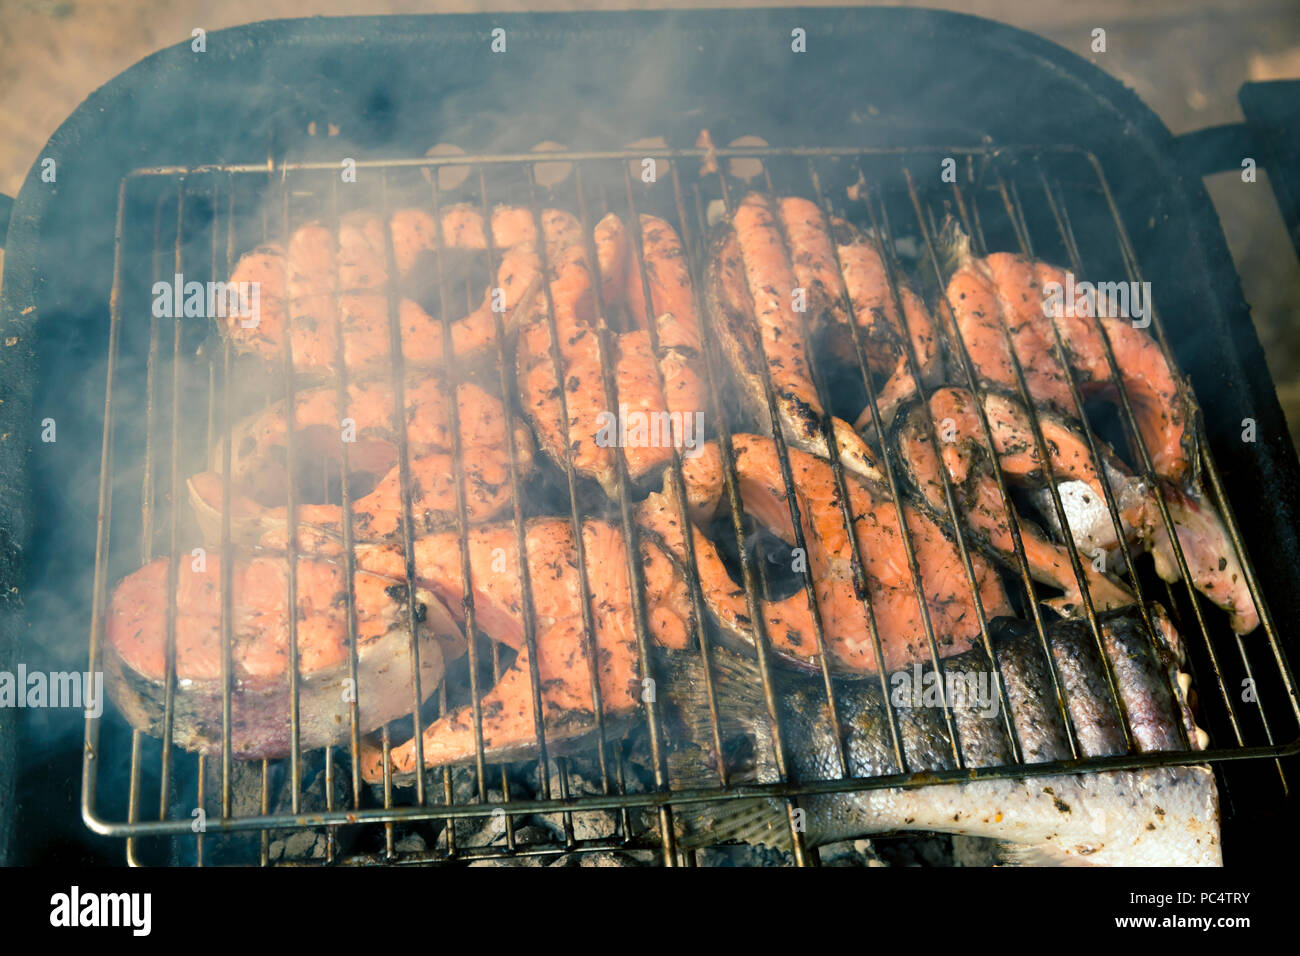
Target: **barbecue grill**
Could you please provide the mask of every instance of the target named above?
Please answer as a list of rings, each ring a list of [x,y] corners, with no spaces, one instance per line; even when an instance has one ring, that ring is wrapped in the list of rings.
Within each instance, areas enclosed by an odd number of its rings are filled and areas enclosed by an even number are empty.
[[[1230,815],[1284,809],[1300,727],[1289,637],[1276,626],[1300,611],[1289,571],[1300,562],[1296,515],[1297,461],[1200,175],[1238,162],[1223,132],[1177,142],[1133,95],[1077,57],[1033,37],[974,18],[923,11],[794,11],[750,13],[632,14],[274,22],[212,34],[202,56],[185,45],[153,56],[95,95],[50,141],[61,172],[56,192],[34,170],[13,209],[2,304],[10,394],[4,404],[4,532],[16,543],[3,582],[33,595],[5,615],[8,644],[25,616],[37,624],[52,591],[76,592],[59,624],[89,635],[90,671],[100,671],[106,595],[121,576],[160,554],[186,559],[194,545],[181,486],[249,404],[292,398],[299,388],[287,353],[281,377],[246,395],[232,348],[203,320],[149,318],[149,290],[156,279],[225,280],[240,252],[359,207],[389,213],[412,195],[434,210],[454,202],[569,208],[590,228],[603,213],[663,215],[683,238],[698,294],[702,288],[710,221],[751,188],[804,197],[868,230],[887,265],[895,303],[903,274],[941,273],[943,221],[959,220],[979,252],[1005,250],[1070,267],[1075,274],[1152,281],[1155,339],[1191,381],[1201,406],[1200,465],[1231,534],[1263,623],[1256,635],[1233,636],[1222,613],[1196,594],[1166,503],[1159,499],[1183,581],[1175,586],[1130,570],[1136,595],[1166,604],[1186,642],[1209,749],[1029,764],[969,768],[945,702],[957,770],[792,783],[784,774],[789,741],[777,718],[769,654],[757,653],[781,781],[737,785],[720,760],[717,786],[676,789],[669,780],[662,706],[649,694],[635,734],[645,751],[637,761],[601,718],[587,750],[557,757],[539,733],[537,759],[500,768],[484,758],[479,708],[474,710],[479,753],[472,769],[419,774],[411,791],[361,783],[355,701],[350,745],[248,765],[230,757],[230,598],[225,592],[223,750],[216,757],[187,754],[126,727],[111,711],[84,724],[82,816],[95,833],[124,839],[131,862],[271,862],[274,840],[319,830],[325,863],[438,862],[651,848],[665,865],[694,861],[673,842],[675,807],[763,795],[787,801],[795,863],[816,863],[792,812],[808,794],[1080,771],[1212,762]],[[740,574],[761,649],[765,640],[757,602],[775,585],[752,547],[727,435],[752,428],[728,408],[725,373],[702,306],[709,426],[722,451]],[[585,518],[606,517],[634,542],[636,497],[621,457],[617,501],[587,493],[569,458],[542,495],[522,486],[512,447],[513,515],[520,556],[527,516],[567,513],[576,533]],[[465,586],[466,687],[428,695],[412,685],[412,716],[383,729],[383,748],[457,702],[474,702],[503,666],[496,647],[479,641],[472,590]],[[1260,91],[1247,95],[1262,166],[1283,160],[1285,126]],[[1087,425],[1089,446],[1118,435],[1147,473],[1153,469],[1122,387],[1119,420]],[[849,384],[816,374],[824,408],[838,410],[849,392],[875,408],[875,389],[855,330],[858,373]],[[628,547],[641,674],[656,674],[636,547]],[[504,843],[458,847],[453,820],[501,818]],[[399,435],[409,596],[414,594],[409,459]],[[693,573],[694,643],[706,664],[716,641]],[[516,841],[516,820],[554,814],[561,835],[547,841]],[[498,328],[499,369],[479,381],[510,397],[507,334]],[[347,508],[356,495],[344,445],[342,471],[322,478]],[[439,270],[434,293],[447,316],[464,292]],[[443,825],[441,841],[404,849],[404,831]],[[971,358],[959,346],[950,380],[975,387]],[[33,422],[58,421],[57,452],[44,453]],[[719,144],[754,135],[770,146],[696,146],[701,127]],[[797,509],[787,448],[775,437],[791,509]],[[1035,590],[1017,533],[1017,578],[1028,596]],[[883,460],[902,526],[903,489],[887,455]],[[350,522],[343,522],[345,576],[356,573]],[[544,176],[534,143],[561,137],[566,148],[548,153]],[[394,355],[400,355],[396,288],[388,289]],[[1033,599],[1022,607],[1046,646],[1045,621]],[[618,408],[603,330],[607,408]],[[227,482],[220,561],[231,552]],[[791,29],[806,30],[808,54],[791,52]],[[433,142],[459,144],[459,155],[424,155]],[[468,522],[456,454],[460,538]],[[970,581],[972,544],[958,531],[958,546]],[[341,158],[355,159],[356,184],[340,181]],[[757,177],[736,175],[738,159],[761,161]],[[645,136],[663,136],[664,148],[624,148]],[[1295,230],[1295,205],[1283,184],[1278,197]],[[83,362],[84,389],[66,386],[75,362]],[[658,172],[651,184],[632,171],[649,158]],[[1076,574],[1089,559],[1064,536]],[[492,29],[505,29],[506,53],[491,53]],[[1259,442],[1242,443],[1243,420],[1253,419]],[[796,581],[817,608],[811,571]],[[588,775],[578,793],[570,773],[580,760]],[[534,641],[531,602],[525,601],[525,641]],[[1091,632],[1102,641],[1094,608],[1084,601]],[[920,582],[913,547],[905,532],[911,577]],[[404,373],[399,359],[390,375],[400,397]],[[939,658],[935,632],[925,617],[930,653]],[[1064,527],[1064,505],[1053,487],[1052,504]],[[679,455],[667,479],[682,487]],[[355,668],[356,621],[347,615]],[[582,70],[557,68],[580,53]],[[335,380],[346,408],[346,371]],[[452,187],[442,172],[469,173]],[[945,498],[959,530],[952,487]]]

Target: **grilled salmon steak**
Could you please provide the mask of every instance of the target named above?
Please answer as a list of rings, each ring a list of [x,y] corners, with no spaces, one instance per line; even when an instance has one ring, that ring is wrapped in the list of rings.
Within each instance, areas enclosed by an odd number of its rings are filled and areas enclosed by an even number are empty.
[[[650,315],[644,311],[640,270],[622,222],[611,214],[594,227],[594,241],[601,284],[614,299],[602,304],[618,308],[631,288],[638,290],[632,310],[643,326],[611,337],[609,360],[614,371],[617,408],[610,408],[601,362],[595,283],[597,279],[579,221],[568,213],[547,209],[542,215],[550,273],[550,299],[559,340],[553,351],[549,315],[538,315],[520,329],[515,360],[521,403],[536,431],[541,448],[562,467],[571,453],[575,471],[598,481],[611,497],[617,496],[617,457],[620,446],[626,456],[629,478],[638,483],[658,473],[671,459],[675,447],[689,455],[703,443],[696,423],[702,418],[703,384],[696,370],[697,329],[680,241],[666,221],[642,216],[643,244],[654,310],[675,308]],[[652,321],[658,333],[657,356],[647,327]],[[557,361],[563,380],[563,401],[557,373]]]
[[[1074,541],[1090,553],[1118,548],[1119,540],[1102,490],[1103,473],[1116,501],[1125,538],[1138,550],[1150,550],[1160,578],[1175,583],[1181,576],[1157,495],[1162,492],[1194,586],[1229,615],[1232,629],[1244,635],[1259,625],[1259,617],[1234,545],[1215,507],[1197,490],[1185,490],[1161,478],[1159,492],[1147,481],[1134,476],[1109,448],[1100,444],[1101,463],[1094,462],[1086,439],[1074,423],[1047,410],[1037,411],[1051,461],[1051,466]],[[1031,490],[1034,503],[1048,527],[1063,537],[1034,442],[1028,412],[1014,397],[986,391],[982,399],[1000,462],[1009,480]],[[965,406],[970,409],[969,393],[963,393]]]
[[[404,419],[411,476],[411,514],[416,527],[428,533],[457,523],[452,428],[458,427],[467,515],[471,523],[490,520],[510,506],[509,447],[504,410],[499,399],[471,381],[457,385],[457,416],[453,419],[445,386],[437,376],[429,375],[406,382]],[[339,390],[332,386],[300,391],[295,395],[294,452],[300,468],[319,471],[327,466],[338,472],[346,444],[350,472],[375,478],[373,489],[352,500],[352,529],[357,540],[380,540],[400,536],[403,510],[399,462],[400,444],[394,417],[394,388],[387,381],[350,384],[345,411],[339,408]],[[232,535],[235,542],[271,543],[266,534],[285,527],[287,485],[301,476],[288,474],[287,453],[288,418],[282,401],[238,424],[231,435]],[[212,470],[195,475],[189,481],[190,497],[208,541],[220,541],[223,449],[220,442],[211,454]],[[297,507],[297,523],[328,535],[341,536],[342,508],[338,504],[300,502]],[[515,424],[513,441],[520,477],[532,471],[532,440],[525,425]]]
[[[1058,362],[1053,323],[1082,393],[1118,401],[1118,389],[1107,360],[1106,343],[1108,339],[1143,442],[1150,454],[1156,474],[1178,483],[1191,483],[1195,473],[1194,408],[1188,387],[1167,361],[1156,341],[1129,319],[1099,316],[1095,299],[1082,299],[1071,308],[1054,308],[1045,286],[1055,283],[1064,288],[1068,281],[1065,270],[1009,253],[994,253],[979,259],[970,252],[968,237],[953,227],[950,256],[955,266],[947,285],[946,300],[952,311],[948,335],[959,334],[980,378],[992,385],[1009,389],[1017,388],[1011,350],[1024,373],[1031,400],[1070,417],[1075,413],[1065,368]]]
[[[821,255],[806,257],[798,267],[805,276],[799,279],[780,222],[781,212],[777,201],[761,193],[751,193],[742,200],[714,239],[708,273],[706,299],[719,346],[731,369],[744,410],[760,428],[771,430],[772,415],[768,400],[769,383],[783,437],[796,448],[828,458],[831,452],[823,432],[824,410],[812,376],[808,346],[816,325],[796,308],[798,290],[804,291],[803,306],[808,307],[808,291],[797,283],[807,281],[814,290],[813,303],[824,302],[838,289],[825,287],[831,281],[824,240],[817,248]],[[882,478],[864,441],[847,422],[832,416],[829,421],[839,456],[846,469],[875,481]]]
[[[582,607],[583,596],[577,549],[568,518],[537,518],[527,523],[525,541],[547,746],[590,733],[594,726],[594,707]],[[537,739],[525,628],[523,579],[513,525],[472,528],[468,540],[476,622],[486,636],[519,651],[511,664],[481,700],[483,738],[487,759],[503,760],[534,751]],[[603,521],[588,520],[583,531],[603,715],[613,721],[639,707],[642,688],[632,611],[633,593],[628,579],[626,546],[621,530]],[[683,649],[688,643],[690,613],[685,581],[673,563],[653,543],[643,542],[641,552],[646,583],[646,608],[652,640],[662,647]],[[459,610],[464,586],[458,538],[453,532],[422,537],[414,544],[417,582]],[[426,728],[422,739],[426,767],[473,761],[476,753],[471,708],[467,705],[444,715]],[[400,546],[365,546],[357,550],[358,565],[379,577],[404,580],[405,561]],[[394,775],[410,775],[417,767],[414,740],[393,747],[389,756]],[[383,779],[382,750],[369,744],[363,754],[362,773],[368,781]]]
[[[168,594],[169,558],[156,559],[123,579],[112,593],[105,625],[104,670],[112,698],[134,727],[159,737],[163,732],[166,689],[169,603],[175,599],[174,743],[190,751],[219,752],[222,745],[222,558],[214,553],[198,564],[187,557],[177,565],[175,594]],[[350,685],[350,655],[343,567],[329,561],[300,559],[297,564],[296,630],[299,673],[299,746],[305,750],[343,743],[350,732],[350,700],[358,701],[360,732],[368,732],[411,710],[413,677],[406,587],[394,587],[390,578],[359,571],[355,576],[357,684]],[[284,757],[292,750],[288,570],[285,556],[253,553],[235,558],[232,575],[231,662],[231,755],[251,759]],[[421,589],[415,603],[421,687],[428,694],[442,679],[444,657],[461,653],[464,638],[439,599]]]
[[[228,316],[225,331],[237,349],[280,363],[287,337],[296,371],[322,373],[337,371],[340,335],[344,365],[356,372],[385,369],[392,364],[388,253],[385,220],[373,212],[359,211],[343,215],[336,231],[316,221],[296,229],[287,244],[266,244],[241,257],[231,274],[231,283],[254,282],[259,284],[259,313],[256,317]],[[398,209],[387,222],[396,272],[394,285],[402,354],[408,367],[435,366],[443,362],[442,323],[405,292],[423,272],[427,255],[483,254],[489,251],[488,232],[482,211],[464,203],[441,211],[441,225],[431,212],[415,208]],[[497,259],[494,278],[476,309],[450,319],[453,354],[459,362],[481,359],[495,351],[497,317],[508,331],[536,308],[541,282],[533,217],[527,209],[502,205],[491,212],[492,247]]]
[[[1035,580],[1063,590],[1064,596],[1045,602],[1066,616],[1083,611],[1079,582],[1065,547],[1050,540],[1036,525],[1022,517],[1015,507],[1004,501],[994,474],[993,456],[984,444],[971,393],[951,387],[937,390],[930,396],[928,413],[939,441],[942,466],[924,421],[928,409],[918,401],[902,413],[895,424],[894,446],[914,487],[934,515],[941,520],[948,515],[941,467],[946,468],[964,523],[976,533],[979,542],[1013,568],[1018,568],[1010,522],[1017,522],[1027,565]],[[1094,608],[1104,610],[1132,604],[1135,598],[1122,584],[1095,568],[1088,552],[1080,553],[1081,568]]]
[[[931,658],[920,602],[909,568],[895,504],[884,487],[849,477],[847,484],[861,564],[867,579],[868,595],[857,594],[852,573],[853,539],[846,525],[831,466],[824,459],[796,450],[789,451],[796,495],[828,651],[834,669],[849,676],[876,672],[878,668],[864,598],[874,615],[888,669]],[[904,512],[916,552],[925,599],[940,657],[963,652],[980,634],[972,591],[961,559],[945,528],[925,513],[905,503]],[[746,514],[793,545],[793,527],[774,441],[761,435],[732,436],[741,495]],[[726,634],[746,642],[754,640],[743,589],[733,579],[717,547],[698,526],[692,532],[704,599]],[[805,589],[783,600],[762,601],[763,620],[773,652],[803,668],[817,665],[816,625]],[[664,492],[650,495],[639,512],[642,524],[680,563],[685,561],[685,544],[671,485],[667,483]],[[695,513],[703,517],[703,502],[722,502],[722,474],[716,458],[702,456],[684,467],[686,486],[714,487],[714,493],[696,493]],[[988,617],[1011,612],[997,572],[984,559],[972,556],[981,602]]]
[[[925,385],[932,386],[942,380],[943,367],[938,328],[923,302],[906,281],[896,277],[894,287],[875,244],[849,223],[836,217],[828,226],[825,214],[815,203],[798,197],[784,197],[778,203],[780,222],[798,287],[805,291],[817,351],[827,359],[857,368],[857,352],[851,323],[856,323],[869,371],[885,377],[875,397],[884,425],[889,425],[899,404],[916,391],[906,352],[909,341]],[[860,432],[870,419],[868,409],[856,423]]]

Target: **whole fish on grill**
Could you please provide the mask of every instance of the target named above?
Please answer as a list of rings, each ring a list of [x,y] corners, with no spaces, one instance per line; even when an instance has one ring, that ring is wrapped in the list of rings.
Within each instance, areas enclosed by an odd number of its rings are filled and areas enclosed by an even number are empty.
[[[1073,278],[1060,268],[1003,252],[977,258],[970,251],[969,238],[952,222],[945,228],[945,255],[951,270],[942,311],[951,350],[965,349],[986,389],[985,403],[996,402],[1002,441],[1017,454],[1029,456],[1029,476],[1042,478],[1025,408],[1005,393],[1018,388],[1011,359],[1013,348],[1038,416],[1075,452],[1053,473],[1068,480],[1058,484],[1074,539],[1082,547],[1109,547],[1118,542],[1101,488],[1097,463],[1091,461],[1077,423],[1066,369],[1057,359],[1056,336],[1082,395],[1117,403],[1119,390],[1105,353],[1108,341],[1136,420],[1138,435],[1150,454],[1154,475],[1136,479],[1116,454],[1106,448],[1101,466],[1140,542],[1153,553],[1159,576],[1173,582],[1181,576],[1158,500],[1163,496],[1195,586],[1229,614],[1232,629],[1241,635],[1253,631],[1260,622],[1238,555],[1220,515],[1205,493],[1200,473],[1196,423],[1200,414],[1188,384],[1167,359],[1155,339],[1126,318],[1102,316],[1096,295],[1081,296],[1067,308],[1057,306],[1058,289],[1073,288]],[[1039,508],[1050,527],[1063,535],[1046,491],[1038,495]]]
[[[1212,770],[1201,765],[1134,770],[1018,777],[798,797],[806,842],[812,846],[889,831],[938,831],[999,839],[1009,862],[1090,865],[1219,865],[1218,801]],[[953,769],[956,764],[940,701],[947,700],[966,767],[994,767],[1016,762],[1007,725],[1013,727],[1026,765],[1071,759],[1071,750],[1042,644],[1029,624],[1000,617],[991,623],[991,640],[1006,689],[1005,710],[1000,706],[992,667],[982,648],[943,661],[941,675],[921,664],[886,676],[906,767],[899,766],[882,691],[877,681],[842,682],[834,688],[849,776],[866,777]],[[1158,606],[1149,607],[1162,634],[1152,647],[1135,607],[1101,615],[1108,659],[1115,671],[1119,707],[1110,694],[1100,653],[1087,626],[1071,620],[1050,626],[1048,635],[1080,757],[1124,753],[1121,713],[1127,715],[1139,753],[1204,748],[1206,738],[1196,726],[1182,689],[1177,637]],[[697,655],[677,654],[665,661],[664,701],[670,779],[674,787],[717,786],[718,776],[703,668]],[[839,747],[831,732],[823,682],[777,671],[774,689],[792,783],[839,779]],[[715,647],[712,676],[724,742],[746,737],[752,745],[753,769],[731,775],[731,783],[777,781],[771,732],[756,664],[746,655]],[[676,806],[681,845],[691,847],[733,840],[790,848],[788,816],[781,800],[762,799]]]
[[[133,727],[158,737],[164,733],[168,670],[169,604],[175,600],[174,635],[173,742],[189,751],[220,752],[223,713],[222,556],[214,552],[200,558],[186,557],[177,564],[175,594],[168,594],[169,558],[158,558],[124,578],[113,591],[106,614],[103,665],[110,696]],[[389,578],[358,571],[354,577],[356,621],[356,682],[352,682],[344,568],[324,559],[298,559],[295,615],[298,662],[299,748],[307,750],[348,741],[352,700],[359,705],[359,732],[366,733],[411,710],[413,673],[407,589]],[[250,552],[235,555],[231,581],[231,748],[233,757],[252,759],[285,757],[291,750],[291,654],[287,559],[281,554]],[[442,680],[445,659],[461,655],[465,640],[442,602],[429,591],[416,590],[414,611],[422,688],[430,694]]]

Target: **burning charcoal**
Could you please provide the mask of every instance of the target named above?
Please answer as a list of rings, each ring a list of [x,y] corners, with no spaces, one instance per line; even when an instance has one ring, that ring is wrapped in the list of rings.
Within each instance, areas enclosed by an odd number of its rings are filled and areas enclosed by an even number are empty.
[[[427,845],[424,839],[418,834],[412,833],[404,836],[394,842],[394,848],[396,852],[403,853],[422,853],[426,851]]]
[[[953,865],[969,867],[986,867],[1000,864],[1002,860],[997,841],[983,838],[954,835],[952,839]]]
[[[747,867],[792,866],[794,861],[790,853],[761,846],[747,845],[731,845],[705,848],[697,851],[697,866]]]
[[[545,857],[528,856],[530,857],[482,859],[470,862],[467,866],[474,867],[540,867],[545,865]]]
[[[857,840],[832,844],[819,848],[820,865],[830,867],[867,867],[884,865],[872,850],[870,840]]]
[[[326,854],[326,837],[324,831],[310,830],[301,830],[288,837],[283,843],[285,858],[290,860],[307,859],[323,859]]]
[[[643,862],[630,854],[610,851],[602,851],[593,853],[577,854],[579,867],[636,867],[645,866]]]

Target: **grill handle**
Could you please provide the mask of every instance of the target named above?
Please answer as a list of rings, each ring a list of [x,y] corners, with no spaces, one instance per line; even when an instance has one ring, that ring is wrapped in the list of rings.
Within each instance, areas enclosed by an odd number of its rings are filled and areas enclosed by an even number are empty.
[[[1298,257],[1300,253],[1300,80],[1245,83],[1240,90],[1238,98],[1246,118],[1244,122],[1211,127],[1175,137],[1175,146],[1185,167],[1201,177],[1229,171],[1241,172],[1246,157],[1254,159],[1258,167],[1267,170],[1274,195]]]

